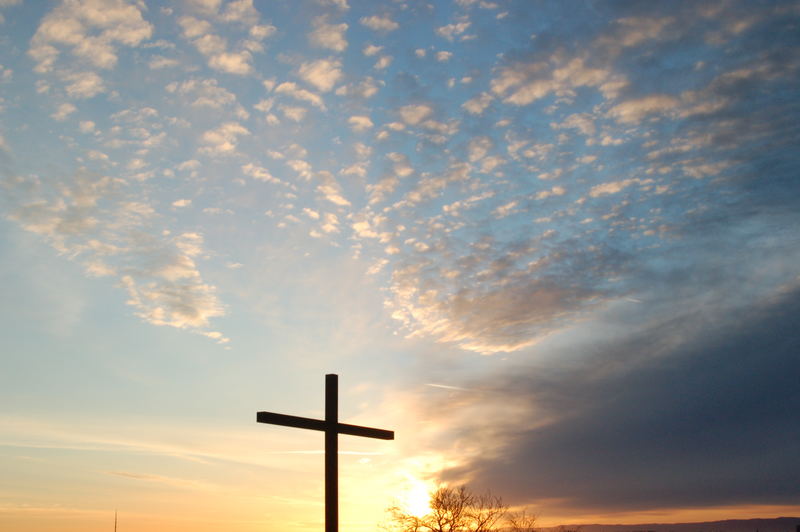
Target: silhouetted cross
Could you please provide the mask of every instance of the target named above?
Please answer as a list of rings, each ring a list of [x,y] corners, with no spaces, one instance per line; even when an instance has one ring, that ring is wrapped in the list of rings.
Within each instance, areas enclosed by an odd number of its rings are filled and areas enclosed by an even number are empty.
[[[325,431],[325,532],[338,532],[338,434],[346,434],[371,438],[390,440],[394,440],[394,432],[385,430],[340,423],[338,421],[338,376],[334,374],[327,374],[325,386],[325,420],[320,420],[267,412],[257,412],[257,422],[322,431]]]

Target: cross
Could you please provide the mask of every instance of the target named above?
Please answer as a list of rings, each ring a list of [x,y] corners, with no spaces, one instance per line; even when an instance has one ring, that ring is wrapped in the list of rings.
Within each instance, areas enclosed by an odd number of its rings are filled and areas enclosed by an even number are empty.
[[[387,440],[394,440],[394,432],[385,430],[341,423],[338,422],[338,376],[334,374],[327,374],[325,384],[325,420],[320,420],[267,412],[257,412],[257,422],[322,431],[325,432],[325,532],[338,532],[338,434],[345,434]]]

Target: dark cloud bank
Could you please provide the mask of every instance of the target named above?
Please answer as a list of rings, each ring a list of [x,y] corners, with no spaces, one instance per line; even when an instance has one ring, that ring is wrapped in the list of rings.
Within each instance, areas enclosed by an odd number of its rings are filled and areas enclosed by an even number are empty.
[[[700,312],[690,313],[618,343],[602,346],[582,363],[572,369],[525,375],[521,368],[498,377],[493,387],[504,401],[529,402],[556,420],[538,428],[507,430],[501,439],[505,442],[499,456],[478,458],[464,467],[447,472],[447,480],[470,478],[474,486],[489,487],[514,503],[531,503],[538,499],[565,498],[565,506],[608,510],[739,504],[796,504],[800,497],[800,355],[800,289],[795,288],[763,304],[725,314],[724,319],[710,320]]]

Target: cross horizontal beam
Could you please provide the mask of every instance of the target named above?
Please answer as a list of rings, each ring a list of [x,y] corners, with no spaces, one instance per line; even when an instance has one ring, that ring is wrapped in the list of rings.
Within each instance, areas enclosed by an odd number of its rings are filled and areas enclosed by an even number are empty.
[[[278,425],[321,431],[325,431],[329,430],[329,426],[327,422],[323,420],[314,419],[269,412],[257,412],[257,422]],[[394,440],[394,432],[380,429],[341,423],[337,423],[335,433],[365,437],[377,439],[390,440]]]

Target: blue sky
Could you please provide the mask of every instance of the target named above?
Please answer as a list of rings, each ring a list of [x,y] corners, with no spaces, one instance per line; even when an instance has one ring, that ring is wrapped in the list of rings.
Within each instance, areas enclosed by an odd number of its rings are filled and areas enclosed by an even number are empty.
[[[229,491],[231,501],[202,503],[205,523],[241,516],[241,531],[269,525],[304,530],[321,521],[321,511],[289,523],[285,490],[314,510],[321,488],[317,454],[321,441],[254,425],[256,409],[321,416],[323,373],[340,373],[343,417],[398,430],[396,443],[352,442],[344,481],[375,495],[366,508],[352,501],[343,515],[354,528],[371,529],[394,498],[410,500],[442,480],[485,487],[552,520],[679,520],[687,516],[797,514],[798,399],[796,395],[798,274],[798,4],[794,2],[545,2],[458,0],[452,2],[244,1],[195,0],[172,4],[112,1],[4,2],[0,44],[0,165],[3,304],[0,446],[0,518],[29,530],[45,530],[50,518],[89,531],[124,497],[136,526],[197,527],[147,498],[163,489],[190,509],[211,493]]]

